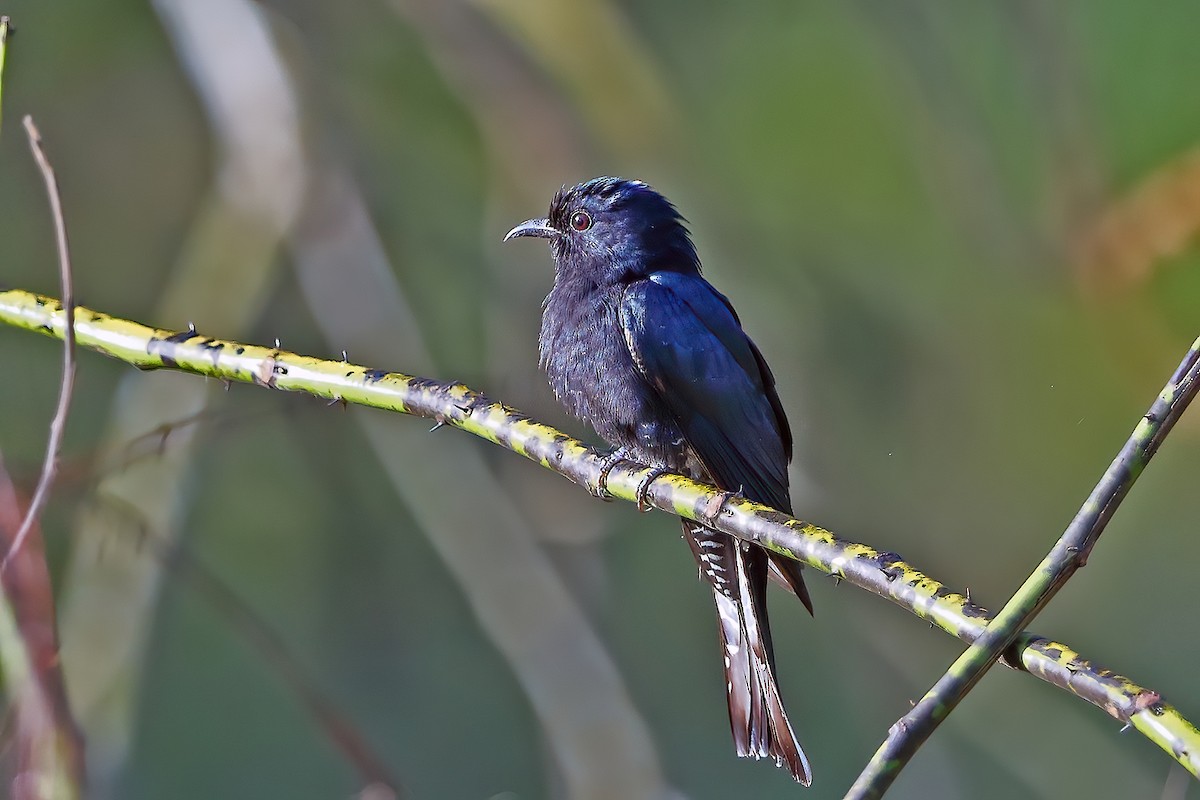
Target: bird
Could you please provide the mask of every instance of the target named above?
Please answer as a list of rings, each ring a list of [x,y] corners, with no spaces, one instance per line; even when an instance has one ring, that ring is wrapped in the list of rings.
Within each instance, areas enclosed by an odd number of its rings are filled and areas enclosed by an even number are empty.
[[[792,514],[787,468],[792,456],[792,435],[770,368],[742,325],[730,301],[706,280],[685,220],[670,201],[643,181],[600,176],[556,192],[546,217],[524,221],[507,232],[504,242],[525,236],[548,239],[554,266],[554,283],[544,302],[539,339],[540,363],[558,400],[615,448],[605,466],[627,459],[655,468],[638,488],[641,506],[650,480],[665,471],[676,472]],[[684,536],[714,597],[723,656],[730,724],[738,756],[773,759],[803,785],[811,784],[811,767],[789,721],[778,687],[767,610],[767,579],[772,576],[813,612],[800,563],[694,521],[682,520]]]

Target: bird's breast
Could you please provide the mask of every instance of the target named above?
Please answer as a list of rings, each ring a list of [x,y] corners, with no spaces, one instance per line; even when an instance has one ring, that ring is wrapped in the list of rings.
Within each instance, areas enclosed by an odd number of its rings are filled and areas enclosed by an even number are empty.
[[[559,281],[545,301],[539,344],[541,361],[556,396],[569,412],[585,420],[610,444],[624,448],[641,461],[682,469],[686,454],[682,434],[661,400],[641,375],[625,339],[618,311],[623,286],[587,287]]]

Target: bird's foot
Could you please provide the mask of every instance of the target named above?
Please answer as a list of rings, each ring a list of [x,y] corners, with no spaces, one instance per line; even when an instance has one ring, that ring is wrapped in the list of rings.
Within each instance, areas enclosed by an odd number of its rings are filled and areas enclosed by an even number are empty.
[[[642,512],[650,511],[651,507],[648,498],[648,494],[652,483],[661,476],[670,472],[670,470],[664,467],[654,467],[647,474],[640,482],[636,490],[635,494],[638,510]]]
[[[597,479],[595,495],[600,499],[606,501],[610,501],[613,496],[608,490],[607,485],[609,475],[614,467],[619,463],[627,460],[625,448],[618,447],[606,456],[602,462],[598,478]]]

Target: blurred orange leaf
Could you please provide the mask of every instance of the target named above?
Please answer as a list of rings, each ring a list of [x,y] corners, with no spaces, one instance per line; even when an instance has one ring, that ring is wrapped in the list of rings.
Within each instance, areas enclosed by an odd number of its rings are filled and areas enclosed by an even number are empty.
[[[1080,282],[1084,289],[1093,295],[1111,295],[1145,282],[1151,275],[1156,263],[1184,252],[1200,230],[1200,147],[1195,147],[1151,173],[1124,196],[1119,198],[1088,225],[1076,242],[1075,261]]]

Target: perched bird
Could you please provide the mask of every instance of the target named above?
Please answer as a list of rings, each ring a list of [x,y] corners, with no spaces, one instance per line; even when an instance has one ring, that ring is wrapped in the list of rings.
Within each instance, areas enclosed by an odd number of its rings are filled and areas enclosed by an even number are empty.
[[[645,183],[603,176],[557,192],[546,218],[520,223],[505,236],[548,238],[555,265],[555,283],[545,301],[540,336],[540,359],[557,398],[616,448],[614,455],[693,477],[790,513],[787,466],[792,452],[791,433],[769,369],[755,344],[747,337],[729,301],[702,277],[700,263],[682,217],[668,200]],[[683,528],[703,577],[713,588],[724,658],[730,720],[738,756],[772,757],[805,786],[811,782],[810,766],[793,732],[776,683],[766,600],[769,573],[813,610],[798,563],[686,519]]]

